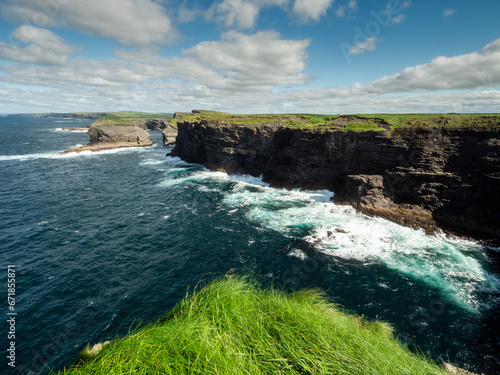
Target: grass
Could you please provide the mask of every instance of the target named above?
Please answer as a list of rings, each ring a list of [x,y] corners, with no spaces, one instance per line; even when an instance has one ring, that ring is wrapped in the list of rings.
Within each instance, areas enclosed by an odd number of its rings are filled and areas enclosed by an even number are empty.
[[[119,112],[109,112],[107,113],[108,115],[120,118],[172,118],[173,114],[169,113],[147,113],[143,112],[127,111],[121,111]]]
[[[231,276],[215,281],[182,300],[177,306],[157,321],[107,345],[95,356],[87,360],[85,364],[66,370],[63,374],[229,374],[233,375],[292,374],[447,374],[444,370],[421,355],[412,353],[394,338],[391,327],[386,323],[370,322],[363,318],[346,313],[327,301],[319,290],[306,290],[290,294],[272,289],[260,289],[246,277]]]
[[[360,123],[352,123],[344,126],[345,127],[341,130],[347,131],[349,130],[358,132],[367,131],[383,131],[387,129],[385,129],[376,125],[377,124],[369,123],[362,124]]]
[[[92,124],[92,126],[103,125],[122,125],[122,124],[126,125],[130,125],[134,124],[132,122],[122,118],[113,117],[109,116],[107,116],[97,120],[96,122]]]
[[[387,130],[392,131],[402,128],[439,128],[456,130],[500,131],[500,115],[496,114],[378,114],[344,115],[298,114],[285,114],[237,115],[220,112],[206,111],[201,111],[197,113],[189,113],[177,120],[186,121],[198,121],[202,120],[211,121],[222,121],[229,124],[252,124],[277,123],[290,128],[309,129],[320,127],[333,130],[371,131]]]
[[[393,130],[403,127],[432,128],[437,128],[465,130],[500,130],[500,116],[497,114],[378,114],[374,115],[359,115],[359,117],[372,118],[377,118],[383,120],[389,124]]]

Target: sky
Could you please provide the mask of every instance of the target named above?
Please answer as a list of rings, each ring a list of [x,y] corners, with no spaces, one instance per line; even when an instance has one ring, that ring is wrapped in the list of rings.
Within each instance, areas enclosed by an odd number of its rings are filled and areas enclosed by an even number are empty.
[[[194,0],[0,0],[0,113],[89,112],[119,111],[170,112],[202,109],[241,113],[321,113],[325,114],[378,113],[500,113],[500,1],[494,0]]]

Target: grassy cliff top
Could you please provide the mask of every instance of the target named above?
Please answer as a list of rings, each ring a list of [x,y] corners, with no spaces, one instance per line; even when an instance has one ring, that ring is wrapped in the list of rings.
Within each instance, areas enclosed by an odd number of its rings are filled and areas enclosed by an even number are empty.
[[[106,116],[95,121],[91,126],[108,125],[133,125],[133,123],[127,119],[114,117],[110,116]]]
[[[372,131],[394,130],[400,128],[438,128],[471,130],[500,130],[500,114],[378,114],[344,115],[296,114],[270,114],[238,115],[220,112],[206,111],[199,111],[195,113],[176,113],[176,121],[198,121],[202,120],[223,122],[229,124],[257,124],[270,123],[279,124],[292,128],[322,128],[335,130]]]
[[[109,117],[128,118],[132,119],[133,118],[142,118],[146,119],[159,118],[172,118],[173,114],[169,113],[149,113],[145,112],[127,111],[121,111],[117,112],[106,112],[106,113]],[[79,114],[87,114],[83,112],[81,113],[76,113]]]
[[[215,281],[183,300],[172,310],[159,320],[108,344],[96,355],[64,372],[64,374],[250,374],[384,374],[447,374],[443,369],[427,360],[423,356],[412,353],[394,338],[391,327],[387,323],[374,322],[343,312],[336,306],[328,302],[318,290],[309,290],[288,294],[272,289],[261,289],[244,277],[232,276]]]

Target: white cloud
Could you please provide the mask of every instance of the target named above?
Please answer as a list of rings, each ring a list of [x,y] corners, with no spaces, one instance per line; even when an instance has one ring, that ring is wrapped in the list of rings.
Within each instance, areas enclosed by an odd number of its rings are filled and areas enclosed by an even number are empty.
[[[276,31],[264,31],[251,35],[246,35],[236,31],[230,31],[223,34],[220,41],[204,42],[182,52],[182,57],[170,58],[159,57],[154,50],[147,50],[131,52],[124,50],[115,51],[116,56],[122,59],[96,61],[77,58],[62,66],[35,66],[28,69],[18,65],[1,65],[0,69],[9,75],[2,80],[15,84],[38,85],[64,89],[75,85],[119,87],[134,84],[149,86],[156,81],[161,82],[178,80],[203,86],[210,90],[219,90],[228,92],[269,90],[278,86],[300,85],[309,81],[310,77],[303,73],[308,56],[307,49],[311,40],[282,40]]]
[[[309,78],[304,72],[310,40],[282,40],[277,32],[269,31],[246,35],[234,30],[223,34],[219,41],[204,42],[184,51],[181,57],[173,58],[159,57],[158,51],[146,50],[136,53],[124,50],[115,51],[119,59],[95,61],[78,58],[70,59],[65,65],[37,66],[28,67],[21,64],[0,64],[0,80],[4,86],[0,88],[0,107],[0,112],[97,111],[117,109],[167,112],[203,108],[236,112],[270,113],[291,112],[333,113],[406,112],[434,113],[443,112],[497,112],[500,99],[500,39],[493,41],[478,52],[452,57],[439,57],[426,64],[408,68],[396,74],[363,84],[302,90],[296,88],[292,90],[282,85],[295,86],[307,83]],[[42,95],[31,86],[46,88]],[[274,87],[281,87],[276,93]]]
[[[465,89],[477,89],[487,87],[500,87],[500,38],[484,47],[481,51],[453,57],[437,57],[427,64],[407,68],[395,75],[384,77],[371,83],[364,85],[362,89],[370,93],[381,93],[416,92]]]
[[[234,30],[223,34],[220,42],[203,42],[190,49],[183,51],[183,56],[191,58],[221,74],[227,80],[238,86],[240,90],[260,88],[271,88],[275,86],[304,84],[308,79],[307,75],[300,73],[306,68],[307,50],[311,40],[282,40],[276,31],[262,31],[252,35],[245,35]]]
[[[341,18],[345,17],[347,13],[351,13],[356,11],[358,8],[357,1],[355,0],[351,0],[345,5],[339,5],[337,9],[335,11],[336,16],[340,18]]]
[[[15,20],[41,27],[51,27],[58,26],[71,27],[88,34],[98,36],[110,37],[125,45],[134,45],[141,46],[156,43],[163,43],[167,42],[176,36],[176,30],[172,27],[170,19],[165,13],[165,9],[157,2],[150,0],[87,0],[83,1],[55,0],[42,1],[38,0],[6,0],[0,7],[3,17],[11,21]]]
[[[217,7],[218,18],[226,27],[230,27],[234,25],[240,29],[253,28],[261,8],[275,6],[283,6],[290,0],[223,0]]]
[[[401,14],[397,16],[392,18],[392,22],[396,24],[402,23],[405,20],[406,16],[405,14]]]
[[[49,30],[26,25],[22,25],[13,31],[12,36],[14,42],[20,45],[14,45],[0,42],[0,58],[24,63],[47,64],[54,64],[59,65],[64,64],[68,61],[68,57],[78,49],[63,42],[63,39]],[[20,46],[27,43],[27,46]]]
[[[328,8],[333,4],[334,0],[295,0],[293,8],[293,12],[304,22],[308,22],[312,20],[317,21],[321,16],[325,15]]]
[[[376,49],[376,46],[377,42],[381,39],[379,39],[375,37],[371,37],[364,41],[360,42],[357,44],[351,47],[348,52],[349,54],[354,55],[362,54],[366,52],[371,51]]]
[[[248,1],[240,0],[224,0],[218,7],[218,11],[224,19],[226,27],[230,27],[234,24],[237,24],[238,28],[242,29],[249,28],[253,27],[257,16],[259,12],[259,8],[257,4]]]
[[[443,18],[447,18],[453,16],[456,12],[456,10],[452,8],[448,8],[443,11]]]

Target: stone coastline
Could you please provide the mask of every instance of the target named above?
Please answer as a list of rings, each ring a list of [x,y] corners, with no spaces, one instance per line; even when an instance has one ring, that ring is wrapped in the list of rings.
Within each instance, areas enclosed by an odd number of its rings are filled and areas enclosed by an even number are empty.
[[[265,181],[276,187],[314,189],[328,189],[335,192],[334,203],[348,204],[369,215],[380,216],[403,225],[423,229],[428,233],[435,233],[441,229],[453,234],[481,239],[498,243],[500,235],[500,130],[449,129],[441,127],[405,127],[393,130],[356,132],[316,128],[299,129],[271,123],[255,124],[232,124],[225,121],[200,119],[183,121],[180,117],[177,121],[179,133],[175,147],[171,154],[189,162],[200,163],[213,170],[262,176]]]

